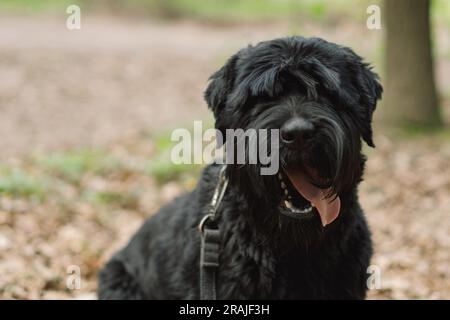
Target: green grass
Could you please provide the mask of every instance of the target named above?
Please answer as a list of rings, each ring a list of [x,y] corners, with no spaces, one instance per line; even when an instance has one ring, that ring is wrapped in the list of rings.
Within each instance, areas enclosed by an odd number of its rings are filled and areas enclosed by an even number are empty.
[[[40,180],[35,177],[30,173],[18,168],[9,168],[5,167],[0,169],[0,196],[4,195],[13,197],[18,198],[23,198],[41,200],[45,197],[44,196],[45,184]]]
[[[188,18],[211,21],[248,21],[292,18],[301,21],[306,18],[326,22],[333,18],[350,19],[357,21],[363,21],[367,18],[366,9],[368,5],[373,4],[381,5],[382,1],[377,0],[245,0],[118,0],[3,0],[0,3],[0,10],[4,12],[11,11],[35,13],[42,12],[65,12],[65,8],[72,4],[80,5],[83,14],[90,11],[109,13],[160,17],[165,18]],[[431,11],[434,19],[450,26],[450,0],[432,0]]]
[[[72,182],[78,182],[82,177],[84,175],[88,173],[97,174],[105,174],[117,170],[120,165],[116,160],[105,152],[93,150],[73,150],[68,152],[54,153],[49,155],[36,157],[37,163],[46,169],[50,173],[61,177],[67,179]]]
[[[82,11],[112,12],[116,14],[125,14],[151,16],[166,18],[188,18],[211,21],[249,21],[273,19],[298,18],[298,19],[309,18],[324,21],[326,17],[331,16],[354,17],[365,16],[365,7],[371,2],[367,0],[358,0],[354,1],[342,0],[225,0],[130,0],[124,1],[116,0],[4,0],[0,2],[0,10],[29,11],[27,12],[59,11],[64,10],[69,4],[76,4],[80,6]]]
[[[219,0],[215,1],[201,0],[196,1],[190,0],[176,0],[171,2],[175,10],[185,15],[199,19],[214,20],[218,19],[223,20],[256,19],[263,19],[279,17],[285,15],[290,15],[294,12],[298,11],[299,1],[282,1],[260,0],[249,0],[245,1],[233,0]]]
[[[111,206],[118,207],[126,209],[136,209],[138,206],[138,195],[133,193],[120,192],[112,191],[102,191],[100,192],[89,192],[85,194],[85,198],[92,203],[105,206]]]
[[[51,11],[64,10],[63,12],[65,13],[65,9],[71,4],[75,4],[79,5],[81,1],[73,0],[2,0],[0,3],[0,9],[3,11],[22,11],[33,13],[46,11],[45,12]]]
[[[445,137],[449,135],[449,128],[446,127],[429,125],[429,126],[425,125],[421,125],[410,123],[409,124],[405,124],[401,126],[401,133],[406,137],[412,137],[410,138],[426,136]]]
[[[432,1],[431,2],[431,11],[433,18],[436,22],[442,23],[450,27],[450,1],[446,0],[434,0]]]
[[[154,157],[150,159],[146,169],[146,173],[154,177],[157,183],[162,184],[174,180],[191,180],[193,176],[198,175],[204,164],[175,164],[171,159],[171,155],[172,149],[178,142],[171,141],[171,134],[174,128],[157,133],[149,137],[154,144],[155,148]],[[214,128],[214,122],[212,119],[208,119],[202,122],[202,126],[203,132],[209,128]],[[187,128],[193,137],[193,124],[188,124],[186,125],[180,125],[179,128]]]
[[[150,16],[164,18],[186,18],[209,21],[232,21],[236,22],[245,21],[258,21],[274,19],[298,19],[299,24],[306,19],[311,19],[324,23],[338,19],[351,19],[363,23],[367,17],[366,10],[367,6],[371,4],[381,5],[382,0],[251,0],[126,0],[6,0],[1,0],[0,5],[1,12],[26,12],[30,13],[49,12],[56,12],[66,14],[65,9],[72,4],[80,5],[83,14],[90,12],[110,13],[137,16]],[[450,27],[450,0],[433,0],[431,8],[433,19]]]
[[[180,180],[188,174],[193,174],[198,171],[199,165],[178,164],[174,164],[169,160],[168,162],[165,156],[161,156],[151,161],[147,169],[147,173],[153,176],[158,184],[163,184],[173,180]]]
[[[38,154],[17,166],[6,165],[0,166],[0,196],[6,195],[14,197],[43,199],[45,194],[51,192],[52,196],[61,195],[59,191],[71,185],[78,190],[76,196],[96,205],[132,209],[138,207],[138,195],[134,192],[126,192],[114,190],[105,190],[99,191],[91,190],[83,183],[94,177],[100,177],[105,180],[121,178],[125,176],[147,174],[152,176],[158,184],[163,184],[173,180],[188,186],[192,181],[203,165],[175,164],[171,161],[171,151],[176,142],[171,141],[171,130],[170,130],[141,137],[153,145],[155,149],[152,156],[143,167],[129,168],[110,152],[106,150],[84,149],[77,149],[45,154]],[[211,125],[206,124],[205,129]]]
[[[128,1],[123,1],[117,9],[122,8],[123,11],[132,11],[137,9],[150,15],[158,15],[168,17],[180,17],[211,21],[249,21],[275,19],[296,18],[300,19],[306,17],[318,20],[322,20],[330,15],[335,15],[348,16],[348,12],[352,15],[356,14],[356,8],[361,8],[364,16],[366,10],[361,7],[370,1],[366,0],[357,0],[355,5],[354,1],[340,0],[326,1],[328,0],[148,0],[144,1],[140,0],[130,0]]]
[[[375,122],[375,128],[374,132],[389,136],[392,140],[405,141],[421,141],[426,140],[433,141],[439,143],[441,142],[446,143],[450,142],[450,127],[445,125],[441,126],[431,125],[426,125],[409,122],[405,122],[394,126],[390,124],[383,121],[383,119],[378,118]],[[375,144],[377,144],[377,138],[375,135]]]
[[[154,135],[153,140],[155,147],[155,156],[151,159],[146,169],[146,173],[154,177],[157,183],[162,184],[174,180],[179,180],[188,175],[198,172],[202,166],[201,165],[187,164],[175,164],[171,159],[171,151],[176,142],[171,141],[171,135],[169,131]]]

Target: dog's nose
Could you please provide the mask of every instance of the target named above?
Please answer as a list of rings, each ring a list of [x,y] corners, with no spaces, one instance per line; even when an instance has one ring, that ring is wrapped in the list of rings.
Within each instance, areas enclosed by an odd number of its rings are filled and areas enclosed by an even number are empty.
[[[303,118],[299,117],[295,117],[287,121],[281,128],[280,133],[281,139],[284,143],[289,144],[301,144],[305,142],[313,136],[314,128],[313,123]]]

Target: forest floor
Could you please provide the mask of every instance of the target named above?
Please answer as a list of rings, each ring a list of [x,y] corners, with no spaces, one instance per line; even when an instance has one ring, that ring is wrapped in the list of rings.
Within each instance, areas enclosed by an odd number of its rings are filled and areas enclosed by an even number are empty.
[[[234,51],[248,43],[296,32],[306,35],[315,35],[351,46],[379,69],[380,34],[363,31],[364,25],[344,24],[336,28],[314,25],[300,29],[284,23],[231,25],[203,25],[188,21],[168,23],[126,22],[105,18],[88,18],[80,31],[67,31],[62,20],[49,18],[9,17],[0,20],[0,143],[0,298],[95,298],[97,271],[113,252],[124,245],[140,224],[163,204],[195,185],[199,168],[171,165],[168,159],[171,145],[170,129],[179,126],[191,127],[193,120],[202,119],[212,123],[201,96],[208,77]],[[361,203],[367,214],[375,243],[375,255],[371,262],[381,270],[381,288],[369,291],[369,298],[450,298],[450,135],[444,131],[425,136],[407,133],[392,135],[380,128],[375,137],[376,149],[367,149],[368,159],[365,179],[360,188]],[[449,115],[450,80],[445,75],[450,73],[448,31],[438,30],[439,43],[437,76],[443,97],[444,114]],[[81,289],[72,290],[66,286],[71,265],[81,269]]]

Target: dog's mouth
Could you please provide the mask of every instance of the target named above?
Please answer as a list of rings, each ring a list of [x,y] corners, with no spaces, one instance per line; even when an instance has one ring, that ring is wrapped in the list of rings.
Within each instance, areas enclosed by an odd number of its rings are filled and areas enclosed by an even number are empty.
[[[280,206],[283,211],[282,213],[293,218],[299,219],[310,218],[314,217],[314,206],[300,194],[298,193],[292,185],[289,179],[284,176],[286,175],[280,172],[278,175],[279,182],[283,193],[282,200]]]
[[[310,180],[301,170],[283,170],[278,173],[279,182],[283,193],[282,200],[280,206],[283,214],[290,217],[298,219],[306,219],[314,217],[316,213],[319,214],[323,227],[331,223],[338,217],[340,211],[341,203],[339,196],[335,195],[331,198],[327,196],[331,189],[322,189],[310,182]]]

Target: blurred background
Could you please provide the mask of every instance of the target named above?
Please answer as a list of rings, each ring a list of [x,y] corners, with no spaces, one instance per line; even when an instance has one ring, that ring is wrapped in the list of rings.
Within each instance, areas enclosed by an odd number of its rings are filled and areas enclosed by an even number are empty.
[[[381,269],[381,289],[368,291],[370,299],[450,299],[450,293],[450,69],[450,2],[445,0],[348,1],[274,0],[68,0],[0,0],[0,298],[40,299],[95,298],[97,271],[113,252],[125,244],[141,223],[163,204],[182,192],[194,188],[200,167],[175,165],[170,162],[170,131],[177,127],[192,127],[194,120],[204,120],[210,127],[213,123],[202,97],[209,75],[223,64],[228,56],[247,44],[288,35],[317,36],[351,47],[373,65],[385,88],[384,97],[376,112],[375,149],[365,149],[369,159],[359,194],[374,236],[375,254],[372,263]],[[81,29],[69,30],[66,26],[67,6],[77,4],[81,10]],[[374,12],[366,13],[369,5],[381,6],[381,29],[368,29],[367,20]],[[81,287],[75,288],[67,283],[78,266],[81,274]]]

